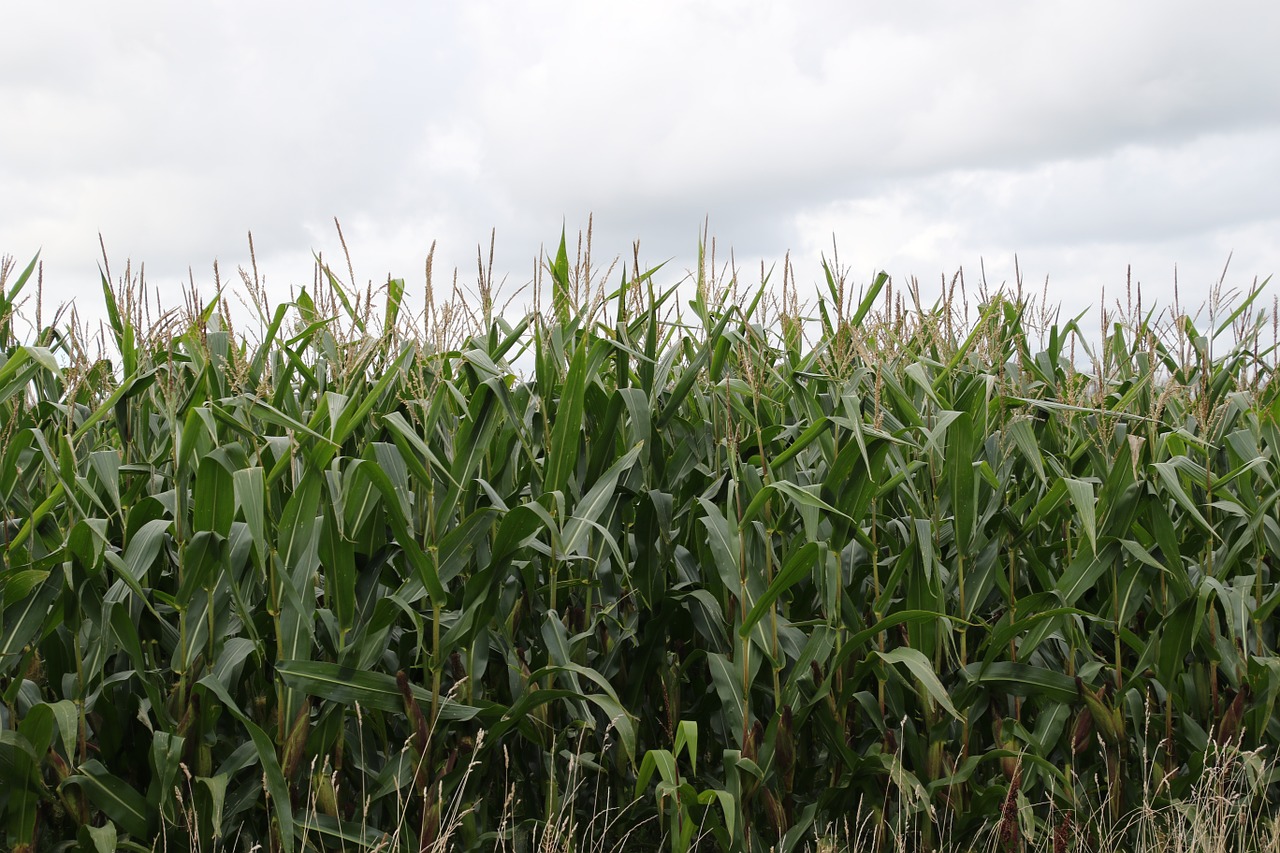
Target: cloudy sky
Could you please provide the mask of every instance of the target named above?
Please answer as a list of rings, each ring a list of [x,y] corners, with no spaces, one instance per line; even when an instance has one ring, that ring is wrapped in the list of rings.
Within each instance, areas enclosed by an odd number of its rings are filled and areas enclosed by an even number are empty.
[[[918,276],[926,293],[962,265],[968,280],[1013,281],[1015,253],[1026,282],[1073,313],[1122,293],[1128,264],[1148,300],[1171,298],[1176,267],[1183,302],[1201,301],[1233,252],[1226,283],[1239,289],[1280,270],[1280,68],[1274,56],[1280,5],[1270,2],[881,3],[648,0],[643,3],[220,2],[203,4],[67,1],[6,4],[0,14],[0,251],[23,263],[41,250],[47,303],[75,299],[85,315],[98,312],[99,233],[118,275],[126,257],[146,264],[148,285],[177,300],[190,268],[202,289],[211,289],[214,259],[226,274],[248,263],[247,231],[254,234],[260,268],[276,295],[311,281],[311,251],[337,256],[334,216],[342,222],[359,282],[402,276],[420,290],[426,249],[437,240],[436,273],[459,267],[462,284],[474,283],[476,246],[497,229],[496,269],[512,289],[530,279],[540,249],[594,217],[597,261],[629,254],[636,238],[647,263],[671,259],[669,283],[691,264],[704,220],[725,256],[731,245],[748,281],[790,249],[801,288],[813,288],[833,240],[860,285],[882,268],[901,281]]]

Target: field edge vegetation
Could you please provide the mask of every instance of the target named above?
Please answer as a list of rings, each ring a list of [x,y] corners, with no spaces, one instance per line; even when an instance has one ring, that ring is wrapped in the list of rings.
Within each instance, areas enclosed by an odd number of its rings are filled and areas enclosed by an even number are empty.
[[[1262,303],[1265,282],[1234,293],[1216,287],[1201,314],[1144,306],[1140,288],[1103,312],[1097,341],[1015,287],[970,292],[958,275],[933,304],[882,274],[859,290],[833,253],[814,305],[802,307],[789,265],[752,287],[703,240],[691,279],[672,285],[637,261],[594,269],[589,234],[573,254],[563,236],[533,283],[531,309],[509,318],[482,258],[474,293],[436,300],[429,259],[424,308],[410,309],[402,279],[363,288],[318,257],[314,284],[272,306],[254,267],[237,282],[246,310],[232,310],[229,285],[172,311],[153,308],[132,269],[113,281],[104,258],[105,341],[61,311],[48,324],[22,307],[40,281],[39,263],[0,265],[0,824],[10,850],[92,849],[504,849],[939,850],[1274,849],[1280,659],[1276,646],[1280,496],[1276,306]]]

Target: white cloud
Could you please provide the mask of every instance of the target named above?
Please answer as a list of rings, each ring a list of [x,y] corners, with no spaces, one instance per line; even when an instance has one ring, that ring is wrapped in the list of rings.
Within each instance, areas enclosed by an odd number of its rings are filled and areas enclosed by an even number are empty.
[[[198,7],[85,2],[16,5],[0,13],[0,27],[14,35],[0,54],[0,102],[7,128],[0,141],[0,249],[24,259],[43,245],[49,294],[97,303],[97,232],[114,255],[146,260],[152,282],[171,287],[220,260],[225,270],[249,262],[245,231],[255,232],[260,267],[281,287],[310,282],[310,251],[339,252],[331,218],[342,219],[359,276],[402,275],[414,285],[431,241],[438,238],[437,272],[456,266],[471,281],[475,246],[498,229],[498,268],[519,285],[563,220],[572,233],[595,211],[597,251],[628,256],[637,237],[646,260],[689,266],[704,217],[745,268],[793,249],[801,283],[818,280],[817,258],[835,230],[843,258],[868,275],[878,266],[926,280],[981,259],[1010,279],[1015,251],[1030,279],[1050,276],[1050,298],[1083,304],[1132,263],[1161,295],[1170,291],[1175,262],[1185,287],[1206,288],[1231,250],[1243,280],[1280,268],[1273,236],[1280,209],[1269,192],[1280,175],[1280,78],[1270,54],[1280,8],[1260,1],[1210,7],[1192,2],[915,4],[663,0],[637,5],[389,2],[358,10],[335,2],[228,3]]]

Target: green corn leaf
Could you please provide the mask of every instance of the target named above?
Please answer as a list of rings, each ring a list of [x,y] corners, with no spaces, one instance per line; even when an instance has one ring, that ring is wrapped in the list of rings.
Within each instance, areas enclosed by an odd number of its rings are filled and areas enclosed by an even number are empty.
[[[0,288],[0,349],[9,346],[12,336],[12,323],[19,296],[35,271],[39,262],[40,252],[36,254],[15,280],[7,294]]]
[[[47,370],[57,376],[61,377],[61,371],[51,352],[45,348],[28,346],[21,346],[12,351],[0,366],[0,404],[22,393],[27,385],[40,370]]]
[[[19,731],[0,730],[0,776],[11,789],[18,788],[35,792],[41,783],[39,775],[39,758],[35,748],[27,737]]]
[[[1097,550],[1096,509],[1095,497],[1092,484],[1073,478],[1062,478],[1081,524],[1090,543],[1092,551],[1096,554]]]
[[[615,729],[629,760],[634,764],[636,748],[636,735],[633,716],[624,709],[608,680],[594,669],[567,661],[534,671],[530,676],[530,680],[535,682],[548,675],[563,673],[570,676],[572,688],[564,690],[564,695],[577,697],[597,705],[604,714],[610,727]],[[576,677],[583,676],[596,683],[604,693],[584,692]]]
[[[1182,486],[1179,480],[1176,466],[1171,462],[1157,462],[1152,465],[1166,489],[1176,502],[1189,516],[1197,521],[1203,530],[1212,532],[1212,527],[1200,512]]]
[[[232,473],[212,457],[208,456],[201,460],[197,470],[194,493],[194,529],[198,531],[213,531],[224,538],[229,534],[235,511],[234,481]]]
[[[600,520],[605,509],[617,498],[616,491],[619,478],[636,463],[642,450],[642,445],[637,445],[612,465],[597,481],[576,505],[570,518],[565,522],[561,547],[566,554],[577,553],[579,547],[594,524]]]
[[[922,685],[930,698],[958,720],[964,720],[964,716],[956,709],[928,659],[919,650],[903,646],[888,652],[875,652],[886,663],[903,665]]]
[[[577,463],[582,431],[584,398],[587,379],[586,373],[587,347],[579,346],[573,356],[559,402],[556,407],[550,448],[545,475],[545,490],[549,492],[564,491],[571,472]]]
[[[7,834],[14,843],[31,845],[35,840],[41,798],[39,772],[39,760],[34,748],[24,736],[12,730],[0,730],[0,779],[3,783],[7,796],[5,812]]]
[[[813,570],[815,562],[823,558],[824,549],[818,543],[809,542],[799,548],[787,561],[760,598],[754,605],[743,622],[739,630],[739,635],[744,638],[748,636],[753,628],[764,616],[780,595],[800,580],[810,575]]]
[[[152,810],[163,815],[165,820],[176,820],[174,788],[182,758],[182,754],[185,738],[160,730],[153,735],[150,753],[152,778],[146,797],[147,803]]]
[[[685,368],[658,416],[656,424],[659,429],[665,428],[675,415],[678,409],[686,400],[703,369],[707,367],[716,342],[720,339],[733,312],[725,311],[708,336],[707,342]]]
[[[264,561],[268,553],[266,532],[265,497],[265,475],[262,467],[252,467],[236,471],[233,475],[233,494],[236,507],[243,516],[249,530],[259,561]]]
[[[1006,431],[1025,460],[1030,463],[1038,479],[1043,483],[1047,480],[1043,456],[1035,435],[1031,421],[1026,419],[1020,419],[1012,422],[1006,427]]]
[[[203,530],[194,534],[186,546],[184,554],[184,569],[181,583],[174,599],[183,610],[190,607],[194,593],[198,590],[207,589],[213,586],[224,561],[228,557],[226,540],[219,534]]]
[[[879,635],[898,625],[912,625],[916,624],[933,625],[946,615],[935,611],[917,610],[904,610],[887,615],[875,624],[852,635],[845,641],[839,653],[832,661],[832,667],[841,666],[854,655],[863,652],[867,643]]]
[[[78,719],[79,713],[74,702],[68,699],[39,706],[47,708],[55,721],[64,756],[70,759],[75,755],[75,745],[78,735],[79,723]]]
[[[814,509],[852,521],[850,517],[821,499],[818,495],[819,486],[800,486],[785,480],[779,480],[766,484],[756,495],[743,513],[739,527],[744,530],[763,510],[771,493],[775,492],[784,495],[796,506],[797,510],[804,508]]]
[[[437,526],[444,526],[455,510],[463,489],[471,483],[499,425],[499,406],[495,405],[494,395],[483,385],[470,403],[467,417],[456,431],[454,439],[454,458],[450,473],[450,484],[437,509]]]
[[[714,686],[720,700],[721,710],[724,715],[726,732],[734,738],[740,749],[744,730],[744,713],[746,708],[742,686],[740,669],[724,655],[717,653],[708,653],[707,658]]]
[[[136,839],[149,841],[150,831],[156,820],[156,814],[144,797],[123,780],[112,774],[98,760],[89,760],[78,768],[79,772],[67,778],[65,783],[79,786],[90,800],[116,824]]]
[[[386,305],[384,317],[383,337],[389,339],[395,331],[404,294],[405,284],[403,279],[389,278],[386,285],[387,292]]]
[[[447,583],[464,571],[476,547],[486,536],[498,517],[498,510],[491,508],[483,508],[475,511],[441,539],[438,551],[438,575],[442,584]]]
[[[739,538],[737,530],[729,523],[716,505],[704,498],[700,500],[704,513],[701,520],[708,532],[708,541],[720,582],[731,592],[736,595],[741,594],[744,583],[739,567]],[[752,600],[749,605],[755,604]]]
[[[116,295],[104,271],[100,270],[100,278],[104,300],[108,315],[109,325],[114,337],[117,350],[121,355],[124,375],[128,377],[133,376],[137,369],[136,335],[132,317],[121,315]]]
[[[793,443],[771,460],[770,467],[776,470],[789,462],[832,427],[832,420],[823,416],[817,419],[800,434]]]
[[[975,520],[975,499],[973,466],[976,448],[974,439],[972,418],[966,411],[957,416],[947,429],[946,469],[951,498],[951,507],[954,518],[956,545],[961,554],[968,555],[972,548]]]
[[[244,725],[249,734],[257,753],[258,760],[262,767],[277,822],[284,851],[291,853],[295,848],[293,813],[288,785],[285,780],[277,759],[275,746],[268,735],[241,711],[224,686],[211,676],[206,676],[197,683],[199,687],[213,694],[234,717]]]
[[[399,411],[393,411],[381,415],[381,422],[391,430],[393,440],[399,448],[407,466],[422,483],[430,482],[432,478],[426,467],[417,459],[417,455],[421,455],[438,475],[450,480],[456,487],[457,483],[452,481],[450,471],[431,450],[427,444]]]
[[[991,686],[1003,692],[1025,697],[1034,696],[1051,702],[1074,703],[1078,698],[1077,689],[1073,679],[1061,672],[1027,664],[1003,661],[989,664],[973,663],[964,668],[963,673],[970,682],[982,686]]]
[[[1106,542],[1099,553],[1080,551],[1068,566],[1062,575],[1056,587],[1062,602],[1069,607],[1075,605],[1093,586],[1112,564],[1118,555],[1120,547],[1116,541]]]
[[[99,827],[88,825],[81,827],[79,831],[81,849],[98,851],[96,853],[115,853],[119,848],[119,841],[118,832],[115,826],[111,821],[107,821],[103,826]]]
[[[157,519],[145,523],[133,536],[123,556],[124,564],[131,578],[140,583],[147,583],[148,574],[164,544],[170,524],[169,520]]]
[[[326,700],[343,704],[359,704],[364,708],[398,713],[403,711],[404,703],[397,687],[395,677],[388,674],[358,670],[352,667],[323,662],[302,660],[298,661],[282,661],[276,665],[276,673],[292,688]],[[440,705],[441,720],[464,722],[488,713],[487,707],[470,706],[445,698]],[[431,692],[411,684],[414,695],[425,708],[432,705]]]
[[[393,382],[397,381],[414,354],[414,348],[406,346],[393,362],[385,368],[385,372],[380,377],[372,389],[365,393],[353,410],[349,408],[342,413],[335,426],[329,453],[336,453],[338,447],[348,439],[357,426],[365,420],[374,407],[383,397]]]
[[[295,815],[295,831],[299,837],[314,835],[327,840],[338,849],[375,850],[387,847],[392,834],[357,821],[343,820],[321,813],[319,814]]]
[[[570,298],[569,264],[567,253],[566,232],[562,226],[562,233],[555,259],[547,266],[551,275],[553,292],[553,308],[556,319],[562,329],[568,327],[570,320]]]
[[[0,673],[8,674],[16,667],[21,659],[24,647],[41,631],[54,601],[62,590],[62,581],[58,576],[48,575],[33,592],[17,596],[7,588],[4,600],[11,603],[3,610],[3,619],[0,623]],[[9,587],[15,586],[11,580]]]
[[[554,534],[557,530],[555,522],[541,505],[534,503],[529,503],[512,508],[506,515],[499,526],[493,549],[493,562],[500,563],[508,560],[540,530],[545,528]]]

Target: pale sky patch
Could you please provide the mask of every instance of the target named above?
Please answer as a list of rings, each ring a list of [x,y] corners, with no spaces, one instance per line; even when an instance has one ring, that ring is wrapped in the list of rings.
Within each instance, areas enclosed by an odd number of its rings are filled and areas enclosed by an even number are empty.
[[[842,259],[864,285],[878,269],[931,285],[963,266],[968,278],[985,266],[989,282],[1013,281],[1015,254],[1026,285],[1075,314],[1122,287],[1129,267],[1149,299],[1171,299],[1175,267],[1183,302],[1202,300],[1233,253],[1227,284],[1241,288],[1279,270],[1280,74],[1272,55],[1280,8],[1266,2],[996,3],[688,2],[433,3],[229,2],[206,6],[72,2],[11,5],[0,13],[0,31],[10,34],[0,55],[0,250],[24,262],[41,249],[48,301],[75,300],[84,315],[99,312],[98,233],[119,271],[126,257],[146,263],[149,284],[176,295],[190,273],[208,290],[215,258],[226,277],[248,262],[247,231],[277,299],[310,282],[312,252],[339,257],[334,217],[341,219],[360,285],[397,275],[420,291],[424,258],[435,240],[437,278],[474,284],[476,247],[497,231],[496,273],[513,289],[529,280],[539,251],[553,249],[563,223],[572,235],[593,215],[599,266],[640,240],[644,262],[671,260],[669,283],[692,264],[704,220],[750,281],[790,251],[801,288],[813,292],[834,233]]]

